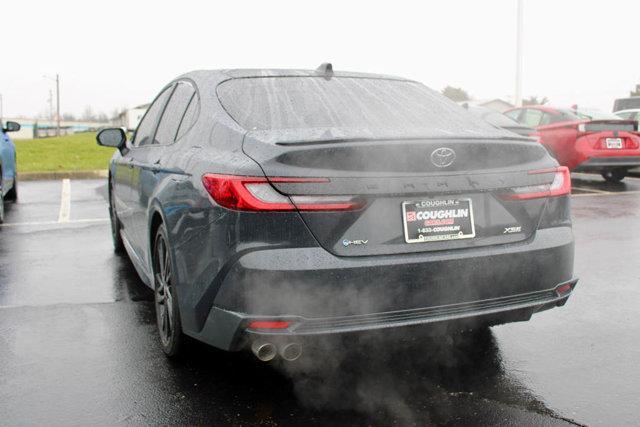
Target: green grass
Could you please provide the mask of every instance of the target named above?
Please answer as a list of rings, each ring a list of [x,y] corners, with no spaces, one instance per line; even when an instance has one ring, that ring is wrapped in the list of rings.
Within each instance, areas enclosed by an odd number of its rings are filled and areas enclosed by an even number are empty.
[[[17,153],[18,172],[49,172],[72,171],[106,170],[110,159],[113,154],[114,150],[109,148],[101,147],[97,145],[94,132],[89,132],[60,137],[14,141]]]

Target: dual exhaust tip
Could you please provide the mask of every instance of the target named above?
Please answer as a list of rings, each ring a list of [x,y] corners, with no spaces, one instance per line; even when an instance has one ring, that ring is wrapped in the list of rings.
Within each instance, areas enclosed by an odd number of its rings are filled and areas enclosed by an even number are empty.
[[[295,361],[302,355],[302,346],[298,343],[293,342],[284,344],[278,348],[275,344],[269,342],[255,341],[251,344],[251,349],[254,354],[260,361],[267,362],[273,360],[278,355],[287,361]]]

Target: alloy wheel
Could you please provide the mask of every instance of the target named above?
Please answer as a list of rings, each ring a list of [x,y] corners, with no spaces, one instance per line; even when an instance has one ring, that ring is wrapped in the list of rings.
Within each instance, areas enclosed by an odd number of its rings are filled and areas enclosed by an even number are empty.
[[[170,345],[174,335],[175,322],[174,313],[174,302],[172,282],[172,268],[168,250],[165,239],[161,234],[157,236],[155,248],[155,299],[158,328],[162,344],[166,347]]]

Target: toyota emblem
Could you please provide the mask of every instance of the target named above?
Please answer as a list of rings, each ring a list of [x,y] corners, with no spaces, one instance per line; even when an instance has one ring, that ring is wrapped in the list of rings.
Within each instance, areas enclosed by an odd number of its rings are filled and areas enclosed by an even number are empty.
[[[433,151],[430,156],[431,162],[437,167],[443,168],[451,165],[454,161],[456,157],[454,150],[445,147],[441,147]]]

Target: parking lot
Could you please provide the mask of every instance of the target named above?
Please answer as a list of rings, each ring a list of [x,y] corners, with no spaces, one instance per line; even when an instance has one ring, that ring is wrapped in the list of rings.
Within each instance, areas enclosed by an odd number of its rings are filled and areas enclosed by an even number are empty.
[[[284,425],[314,424],[373,425],[395,422],[412,425],[445,424],[632,425],[640,420],[640,321],[637,315],[640,299],[640,178],[629,178],[615,186],[594,175],[575,174],[573,208],[578,287],[565,307],[535,315],[532,321],[494,327],[485,332],[442,337],[416,335],[413,340],[374,335],[332,344],[289,365],[265,365],[246,354],[222,354],[205,346],[193,344],[188,359],[170,363],[158,348],[152,294],[141,282],[126,257],[115,256],[111,247],[105,180],[70,180],[21,182],[19,204],[7,206],[6,224],[0,225],[0,412],[3,424],[212,424],[216,423]]]

